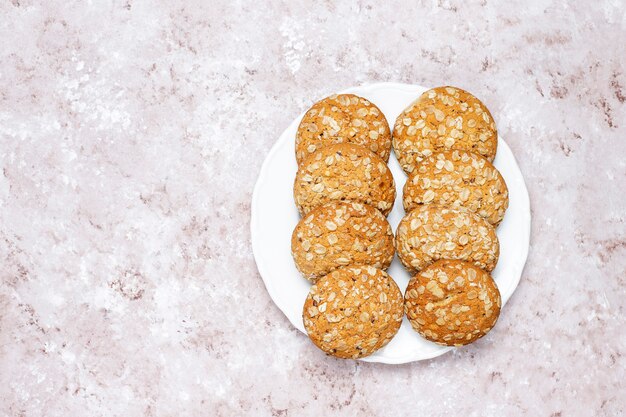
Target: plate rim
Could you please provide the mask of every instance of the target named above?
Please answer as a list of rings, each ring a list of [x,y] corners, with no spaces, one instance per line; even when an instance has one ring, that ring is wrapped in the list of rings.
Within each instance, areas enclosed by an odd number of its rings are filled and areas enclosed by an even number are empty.
[[[251,200],[250,237],[253,256],[260,276],[273,303],[297,330],[301,331],[297,324],[292,320],[283,307],[276,302],[277,292],[270,280],[264,277],[269,274],[267,266],[261,258],[259,244],[254,237],[259,223],[259,215],[255,209],[261,188],[265,184],[270,161],[272,156],[277,153],[284,133],[293,128],[297,128],[306,111],[299,114],[278,136],[264,159],[254,186]],[[498,139],[503,143],[515,163],[511,168],[518,172],[520,180],[521,201],[519,203],[524,209],[524,220],[527,225],[524,236],[526,243],[523,247],[523,252],[520,260],[519,271],[512,286],[510,294],[502,299],[502,307],[509,301],[518,286],[524,271],[530,247],[530,238],[532,227],[532,217],[529,194],[524,177],[514,153],[505,141],[498,134]],[[411,358],[410,355],[383,360],[379,357],[374,358],[370,356],[358,359],[359,361],[375,363],[383,363],[392,365],[408,363],[432,359],[451,351],[454,347],[443,347],[443,349],[434,352],[418,359]],[[419,85],[394,82],[378,82],[376,83],[367,83],[343,89],[336,94],[349,93],[357,89],[370,88],[392,88],[401,90],[410,89],[428,89]]]

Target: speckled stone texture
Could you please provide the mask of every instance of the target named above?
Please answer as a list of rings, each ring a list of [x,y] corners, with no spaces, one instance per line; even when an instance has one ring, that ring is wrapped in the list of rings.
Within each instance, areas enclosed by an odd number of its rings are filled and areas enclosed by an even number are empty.
[[[520,1],[256,2],[232,1],[63,1],[3,0],[0,9],[0,416],[297,416],[448,415],[617,416],[626,413],[624,308],[626,296],[626,5],[614,0],[567,2]],[[529,259],[519,286],[493,331],[475,344],[429,361],[395,367],[326,358],[291,325],[267,295],[251,254],[249,227],[251,193],[263,159],[283,129],[315,100],[349,86],[376,81],[396,81],[432,86],[451,83],[474,93],[487,104],[517,158],[528,184],[534,218]]]

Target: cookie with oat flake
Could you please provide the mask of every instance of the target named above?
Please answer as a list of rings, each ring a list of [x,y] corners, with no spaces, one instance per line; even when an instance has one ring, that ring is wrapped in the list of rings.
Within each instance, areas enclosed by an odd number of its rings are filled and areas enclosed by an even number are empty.
[[[310,155],[303,161],[298,170],[294,184],[294,197],[296,205],[301,215],[306,215],[314,208],[332,201],[350,201],[368,204],[379,210],[386,216],[391,212],[395,198],[395,184],[392,174],[385,162],[375,154],[363,147],[351,144],[337,144],[324,147]]]
[[[456,260],[440,260],[421,271],[411,279],[405,292],[405,312],[412,327],[423,337],[440,345],[459,346],[471,343],[487,334],[494,326],[499,316],[501,305],[501,296],[496,284],[489,274],[470,263]]]
[[[433,203],[445,206],[462,206],[488,220],[492,225],[497,226],[502,220],[509,203],[507,186],[499,171],[488,161],[480,155],[465,151],[454,150],[433,154],[422,161],[410,175],[403,188],[403,204],[405,211],[409,212],[420,205]]]
[[[384,115],[377,106],[365,98],[352,94],[339,94],[325,98],[314,104],[305,114],[297,130],[295,144],[297,161],[299,165],[307,156],[328,145],[339,143],[350,143],[362,146],[375,153],[387,163],[391,149],[391,135],[388,123]]]
[[[434,88],[425,92],[399,115],[395,122],[392,140],[394,151],[402,168],[407,174],[411,173],[422,160],[433,153],[454,149],[469,151],[484,156],[490,163],[494,160],[497,147],[497,130],[494,120],[486,106],[477,98],[468,92],[456,87],[445,86]]]
[[[311,288],[303,307],[303,322],[308,335],[315,345],[328,354],[340,358],[349,358],[356,359],[370,355],[387,344],[399,330],[403,316],[403,297],[397,285],[387,273],[371,266],[349,266],[337,270],[321,278]]]
[[[445,207],[434,204],[420,205],[402,219],[398,226],[395,239],[396,251],[401,262],[410,273],[416,273],[439,259],[448,259],[468,261],[488,272],[492,271],[495,267],[499,256],[499,242],[493,226],[483,218],[463,207]]]
[[[393,232],[388,220],[376,209],[365,204],[351,202],[333,201],[317,208],[300,220],[293,233],[291,243],[292,254],[297,268],[308,281],[314,282],[319,278],[343,266],[358,264],[370,265],[385,270],[390,266],[395,252]]]

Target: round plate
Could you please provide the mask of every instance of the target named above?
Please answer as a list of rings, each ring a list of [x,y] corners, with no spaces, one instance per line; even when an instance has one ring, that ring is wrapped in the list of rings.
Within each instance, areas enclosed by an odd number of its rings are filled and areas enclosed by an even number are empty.
[[[282,134],[271,150],[264,162],[253,193],[251,209],[251,234],[253,251],[260,274],[272,299],[297,329],[305,333],[302,318],[302,308],[311,284],[302,277],[295,267],[291,254],[291,234],[300,219],[294,203],[292,190],[297,168],[295,157],[295,137],[297,128],[304,114],[300,114]],[[509,299],[519,282],[528,253],[531,217],[528,193],[521,172],[509,147],[500,136],[498,142],[497,155],[494,163],[506,181],[509,191],[510,204],[503,221],[496,230],[500,243],[500,259],[492,275],[500,289],[503,305]],[[360,360],[393,364],[403,363],[436,357],[452,349],[434,344],[424,339],[413,330],[405,317],[398,333],[386,347]],[[382,110],[392,128],[398,114],[427,89],[421,86],[393,83],[378,83],[347,89],[343,93],[353,93],[366,98],[376,104]],[[405,213],[402,207],[402,190],[406,177],[392,152],[389,163],[396,185],[397,195],[394,207],[388,218],[394,231]],[[410,277],[396,257],[388,271],[404,293]]]

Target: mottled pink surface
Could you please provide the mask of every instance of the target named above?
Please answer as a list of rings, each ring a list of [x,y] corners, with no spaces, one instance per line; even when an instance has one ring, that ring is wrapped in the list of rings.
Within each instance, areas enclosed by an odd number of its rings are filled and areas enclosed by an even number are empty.
[[[0,292],[0,416],[296,416],[449,415],[616,416],[625,414],[626,196],[626,6],[620,1],[543,2],[447,1],[410,2],[76,1],[5,0],[0,3]],[[262,161],[281,131],[315,99],[349,86],[376,81],[395,81],[425,85],[454,84],[474,92],[489,106],[526,176],[534,217],[529,261],[519,286],[494,330],[478,343],[429,361],[396,367],[327,358],[293,328],[267,295],[252,258],[249,229],[251,192]]]

